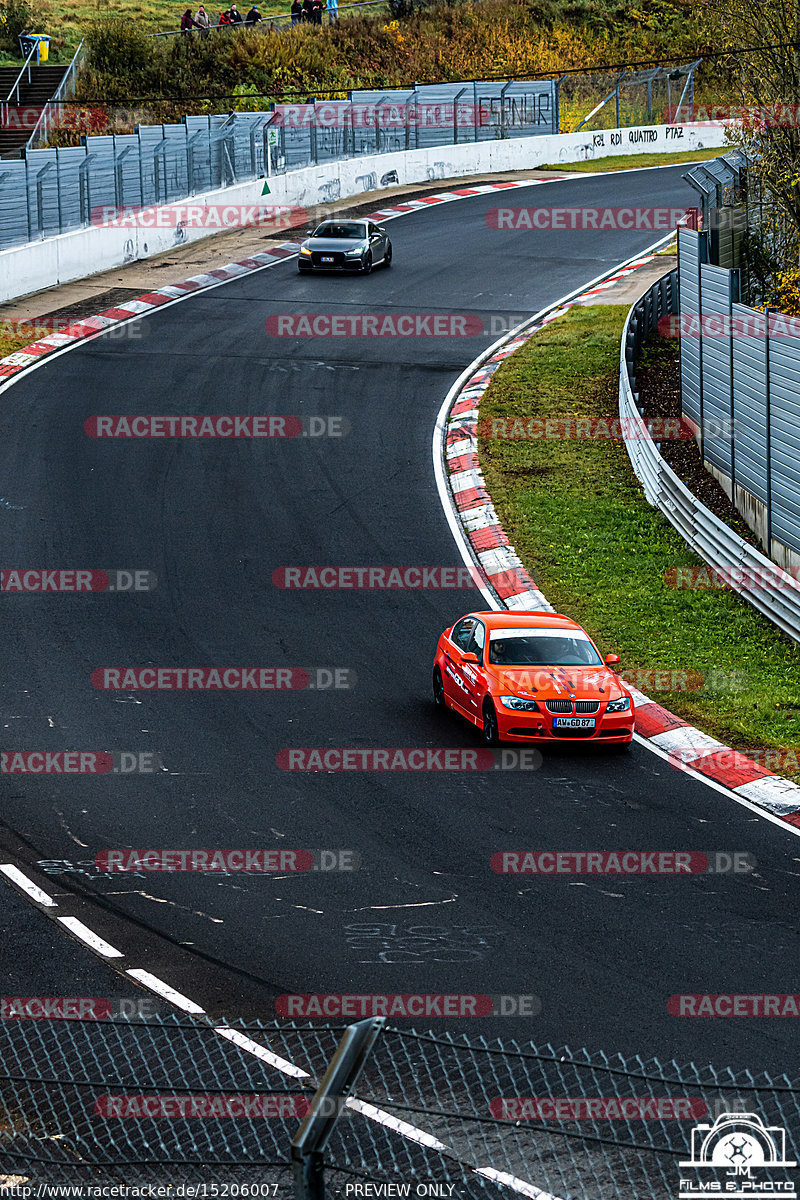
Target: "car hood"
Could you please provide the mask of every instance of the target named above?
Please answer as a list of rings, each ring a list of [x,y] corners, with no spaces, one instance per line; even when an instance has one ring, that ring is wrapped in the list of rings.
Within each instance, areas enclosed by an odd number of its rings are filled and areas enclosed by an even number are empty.
[[[329,253],[334,252],[343,252],[358,248],[363,248],[366,244],[365,239],[357,238],[309,238],[302,244],[315,252]]]
[[[614,672],[604,665],[595,667],[531,666],[508,667],[491,665],[487,669],[499,693],[525,695],[538,699],[569,699],[572,695],[578,699],[606,701],[630,694],[624,684]]]

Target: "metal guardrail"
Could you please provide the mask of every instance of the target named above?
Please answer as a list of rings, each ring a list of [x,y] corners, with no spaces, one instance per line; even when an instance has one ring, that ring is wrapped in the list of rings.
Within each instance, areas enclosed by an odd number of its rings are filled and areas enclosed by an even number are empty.
[[[85,56],[85,43],[83,39],[78,46],[67,70],[55,94],[49,102],[45,105],[25,147],[25,151],[34,149],[47,139],[52,127],[61,116],[61,103],[74,93],[76,84],[77,74]]]
[[[724,573],[724,578],[737,593],[793,639],[800,642],[800,586],[794,578],[740,537],[697,499],[664,460],[648,431],[639,425],[636,438],[626,438],[626,447],[634,472],[642,485],[648,502],[660,510],[690,547],[711,567]],[[657,281],[629,312],[622,335],[620,360],[619,411],[624,430],[641,418],[635,390],[635,366],[644,336],[655,332],[659,317],[676,314],[678,310],[678,273],[677,268]],[[766,581],[764,587],[752,587],[753,579]],[[736,586],[743,575],[745,586]]]

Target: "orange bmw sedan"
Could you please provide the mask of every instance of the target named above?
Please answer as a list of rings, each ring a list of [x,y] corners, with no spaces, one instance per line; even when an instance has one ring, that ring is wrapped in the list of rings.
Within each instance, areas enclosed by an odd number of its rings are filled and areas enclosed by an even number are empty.
[[[564,615],[537,611],[491,611],[466,614],[439,637],[433,669],[433,693],[436,706],[457,712],[482,732],[483,740],[490,745],[506,742],[588,741],[622,745],[631,743],[634,724],[634,701],[629,689],[612,668],[621,660],[611,653],[604,660],[587,633],[575,622]]]

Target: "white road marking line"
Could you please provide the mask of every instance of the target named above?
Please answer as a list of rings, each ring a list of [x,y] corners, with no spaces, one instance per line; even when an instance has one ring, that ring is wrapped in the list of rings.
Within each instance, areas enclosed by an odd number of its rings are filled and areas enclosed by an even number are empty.
[[[19,887],[32,899],[38,903],[48,907],[58,907],[57,902],[30,880],[15,866],[11,864],[0,865],[0,872]]]
[[[57,920],[68,929],[81,941],[97,953],[107,958],[123,958],[124,954],[115,948],[88,928],[83,922],[73,917],[58,917]]]
[[[205,1010],[200,1006],[177,991],[149,972],[142,969],[129,969],[125,973],[175,1006],[192,1015],[205,1015]]]

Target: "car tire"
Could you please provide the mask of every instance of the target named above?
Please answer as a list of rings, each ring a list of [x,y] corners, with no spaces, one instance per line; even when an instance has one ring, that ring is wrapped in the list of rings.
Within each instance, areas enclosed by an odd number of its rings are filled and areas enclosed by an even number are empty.
[[[482,734],[484,743],[488,746],[498,746],[500,743],[499,730],[497,719],[496,711],[493,704],[488,700],[483,707],[483,725]]]
[[[372,272],[373,264],[372,254],[369,250],[363,262],[362,271],[363,275],[368,275]]]
[[[444,689],[443,679],[440,668],[436,666],[433,671],[432,682],[434,704],[439,711],[444,712],[447,708]]]
[[[389,268],[392,264],[392,248],[391,243],[389,243],[385,252],[384,258],[383,262],[385,267]]]

